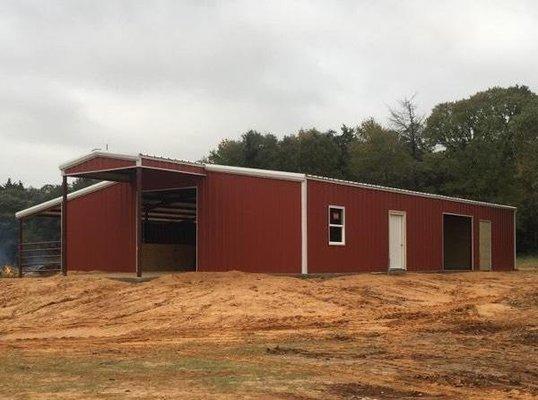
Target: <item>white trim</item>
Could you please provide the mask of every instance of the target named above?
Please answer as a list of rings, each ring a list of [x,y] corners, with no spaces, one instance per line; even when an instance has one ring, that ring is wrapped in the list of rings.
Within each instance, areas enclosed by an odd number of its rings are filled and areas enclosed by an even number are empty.
[[[308,231],[307,233],[308,225],[307,221],[308,215],[308,211],[307,207],[308,203],[307,198],[308,193],[307,190],[307,183],[306,179],[301,182],[301,274],[308,274]]]
[[[73,177],[74,178],[82,176],[89,174],[98,173],[112,172],[117,171],[136,168],[135,164],[132,166],[118,167],[102,169],[93,170],[78,172],[68,174],[69,177]],[[64,171],[62,171],[62,176],[66,175]]]
[[[140,154],[141,161],[143,159],[151,160],[155,161],[168,162],[175,164],[182,165],[193,166],[197,167],[204,168],[205,165],[202,163],[195,162],[183,160],[173,159],[164,157],[154,156],[144,154]]]
[[[407,219],[405,211],[397,210],[388,210],[388,217],[389,215],[388,222],[388,251],[389,255],[388,270],[391,271],[396,271],[400,270],[405,271],[407,270]],[[403,238],[402,238],[404,246],[403,255],[403,268],[391,268],[390,263],[390,215],[396,215],[403,216]]]
[[[328,232],[327,230],[328,238],[328,244],[332,246],[345,246],[346,242],[345,228],[346,222],[345,207],[343,206],[329,205],[327,211],[328,209]],[[330,240],[330,227],[340,227],[342,230],[342,240],[339,242],[334,242]],[[342,224],[331,224],[330,220],[331,218],[331,209],[338,209],[342,211]]]
[[[104,173],[109,172],[120,171],[137,168],[137,167],[148,170],[153,170],[169,172],[197,176],[207,176],[204,174],[193,172],[177,170],[143,165],[139,166],[138,163],[136,165],[120,167],[109,168],[93,170],[71,173],[67,176],[73,177],[77,177],[97,173]],[[62,176],[66,175],[64,171],[62,171]]]
[[[60,264],[62,268],[62,273],[64,269],[67,270],[66,265],[67,267],[67,262],[68,258],[65,257],[67,250],[67,244],[69,241],[67,238],[67,229],[64,230],[64,224],[65,212],[67,211],[67,207],[62,207],[63,200],[63,196],[59,198],[60,208]],[[62,193],[63,191],[63,178],[62,180]],[[68,184],[68,178],[66,178],[66,184]],[[69,193],[67,199],[69,202]],[[19,218],[17,215],[17,213],[15,218]],[[59,200],[57,198],[52,200]],[[66,239],[64,244],[64,238]],[[65,237],[64,235],[65,232]]]
[[[158,189],[147,189],[142,191],[145,193],[153,192],[170,191],[174,191],[186,189],[193,189],[198,187],[196,186],[182,186],[180,187],[174,187]]]
[[[240,175],[253,176],[263,178],[269,178],[283,180],[287,180],[301,182],[305,180],[306,176],[305,174],[288,172],[270,170],[256,169],[252,168],[236,167],[213,164],[205,164],[205,169],[211,171],[235,174]]]
[[[94,151],[84,155],[68,161],[60,165],[59,167],[62,171],[66,169],[76,165],[82,162],[90,160],[97,157],[101,157],[134,161],[137,165],[141,155],[133,155],[113,153],[102,151]]]
[[[173,219],[154,217],[148,217],[147,221],[156,222],[161,222],[178,223],[187,221],[191,222],[193,220],[189,218],[183,218]]]
[[[58,205],[62,205],[62,198],[61,196],[50,200],[25,209],[19,211],[14,214],[17,219],[25,218]],[[115,184],[118,182],[104,181],[98,183],[68,194],[67,197],[68,201],[91,193],[105,188]]]
[[[150,170],[154,170],[170,172],[182,174],[198,176],[206,176],[205,174],[194,172],[185,171],[170,169],[145,165],[146,166],[143,165],[139,168]],[[130,167],[125,167],[128,168]]]
[[[443,212],[444,215],[448,215],[464,217],[471,218],[474,216],[470,214],[453,213],[451,212]]]
[[[511,209],[516,209],[516,207],[505,205],[472,200],[435,194],[420,192],[404,189],[394,188],[377,185],[356,182],[324,177],[306,174],[306,179],[309,179],[343,185],[382,191],[403,194],[450,201],[469,204],[491,207]]]
[[[463,217],[471,219],[471,256],[470,271],[475,271],[474,250],[474,215],[461,214],[448,212],[442,212],[441,218],[442,220],[441,226],[442,226],[441,232],[442,240],[441,247],[442,253],[441,251],[442,257],[442,270],[444,271],[448,270],[445,268],[444,251],[444,215],[447,215]],[[447,271],[452,271],[451,269]]]
[[[402,194],[450,201],[468,204],[491,207],[510,209],[514,210],[517,208],[512,206],[466,199],[422,192],[363,183],[300,173],[228,166],[215,164],[199,163],[141,154],[137,155],[120,154],[100,151],[95,151],[83,156],[67,162],[61,165],[59,169],[63,170],[79,163],[99,156],[103,157],[121,159],[135,161],[136,166],[140,166],[153,169],[159,169],[154,167],[142,165],[142,159],[168,162],[181,165],[196,166],[211,171],[221,172],[234,174],[295,181],[302,181],[306,179],[329,182],[331,183]],[[186,173],[188,172],[182,171],[169,170],[175,172]]]

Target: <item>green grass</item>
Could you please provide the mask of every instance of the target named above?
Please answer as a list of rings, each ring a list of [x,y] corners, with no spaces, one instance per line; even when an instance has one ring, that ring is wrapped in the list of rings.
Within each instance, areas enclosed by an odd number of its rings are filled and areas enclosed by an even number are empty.
[[[538,270],[538,255],[534,254],[536,255],[519,255],[517,258],[517,268],[520,270]]]
[[[0,357],[0,397],[27,399],[37,395],[46,396],[53,393],[60,396],[66,396],[75,393],[83,397],[106,399],[118,398],[118,392],[130,389],[144,389],[155,390],[165,387],[172,388],[180,384],[211,393],[228,394],[250,389],[263,392],[274,387],[291,389],[293,385],[300,384],[308,377],[304,374],[288,369],[285,364],[267,365],[256,360],[248,360],[241,356],[255,352],[263,354],[261,349],[248,348],[237,351],[233,360],[226,352],[215,351],[211,354],[201,354],[183,355],[176,352],[164,352],[158,351],[129,358],[112,356],[108,357],[81,355],[61,356],[44,353],[30,356],[18,350],[5,351]]]

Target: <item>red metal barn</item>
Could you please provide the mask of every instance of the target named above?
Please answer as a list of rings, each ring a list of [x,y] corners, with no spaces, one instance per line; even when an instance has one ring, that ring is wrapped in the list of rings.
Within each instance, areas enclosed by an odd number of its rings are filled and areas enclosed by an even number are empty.
[[[132,156],[102,152],[95,152],[60,166],[64,184],[64,196],[16,213],[21,221],[34,216],[62,217],[61,264],[63,270],[137,272],[163,270],[240,271],[284,273],[332,273],[399,270],[420,271],[464,270],[512,270],[515,266],[515,208],[507,206],[293,173],[195,163],[141,155]],[[83,177],[104,180],[97,184],[67,195],[67,177]],[[22,255],[20,265],[29,264]]]

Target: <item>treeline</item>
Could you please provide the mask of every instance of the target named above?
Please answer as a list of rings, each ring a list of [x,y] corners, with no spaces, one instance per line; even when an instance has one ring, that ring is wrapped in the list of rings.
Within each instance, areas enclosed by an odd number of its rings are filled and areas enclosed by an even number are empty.
[[[395,109],[389,111],[388,122],[385,126],[372,118],[352,127],[342,126],[339,131],[322,132],[312,128],[279,139],[273,134],[248,131],[238,140],[225,140],[203,161],[229,165],[300,172],[376,184],[518,206],[518,251],[522,253],[538,252],[538,96],[523,85],[506,88],[494,88],[474,95],[467,99],[437,105],[428,116],[420,116],[412,98],[401,101]],[[16,211],[61,195],[60,185],[46,185],[38,189],[9,180],[0,187],[0,263],[15,262],[17,243],[17,223],[14,217]],[[25,227],[26,241],[58,238],[58,220],[30,219]],[[73,183],[69,190],[75,190],[92,183],[80,180]]]
[[[401,101],[395,109],[389,110],[387,126],[370,118],[353,127],[343,126],[339,131],[330,130],[325,132],[312,128],[279,139],[273,134],[248,131],[238,140],[224,140],[206,158],[206,162],[238,166],[299,172],[473,199],[518,206],[518,251],[523,252],[538,252],[538,96],[523,85],[506,88],[493,88],[459,101],[443,103],[435,106],[429,116],[420,116],[412,98]]]
[[[18,211],[57,197],[62,196],[61,185],[55,185],[49,184],[45,185],[40,188],[26,187],[20,181],[14,182],[9,178],[6,183],[0,186],[0,267],[7,263],[16,263],[18,239],[18,224],[14,214]],[[58,218],[44,218],[31,218],[25,222],[24,233],[24,240],[29,242],[51,240],[59,240],[60,228]],[[77,179],[69,186],[69,191],[77,190],[95,182],[88,180]]]

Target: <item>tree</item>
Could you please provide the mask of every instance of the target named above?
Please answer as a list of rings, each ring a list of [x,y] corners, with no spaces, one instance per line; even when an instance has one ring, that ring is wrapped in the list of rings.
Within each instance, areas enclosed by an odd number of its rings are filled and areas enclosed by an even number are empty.
[[[323,174],[334,177],[342,177],[339,167],[341,160],[340,149],[335,139],[333,131],[323,133],[313,129],[299,131],[296,135],[285,136],[280,142],[273,134],[262,134],[251,130],[242,135],[240,141],[224,140],[218,145],[217,150],[211,151],[205,162],[254,168],[282,170],[315,174]]]
[[[216,150],[211,150],[208,157],[203,160],[204,162],[225,165],[241,166],[245,164],[244,158],[244,154],[243,143],[240,141],[226,139],[220,142]]]
[[[16,182],[9,178],[5,184],[0,186],[0,266],[6,263],[15,263],[17,257],[18,235],[18,222],[15,217],[15,212],[54,198],[61,196],[61,186],[49,184],[44,185],[40,188],[25,187],[20,181]],[[24,222],[24,236],[23,240],[26,242],[38,241],[59,240],[60,227],[59,222],[59,218],[30,218]],[[80,189],[95,182],[94,180],[80,179],[76,179],[69,187],[69,192]]]
[[[383,127],[372,118],[363,122],[356,130],[357,140],[352,143],[350,150],[350,163],[352,174],[352,179],[363,182],[388,186],[405,187],[409,185],[409,175],[412,168],[413,161],[396,133]]]
[[[515,148],[513,124],[514,119],[535,96],[524,86],[505,89],[495,88],[474,95],[467,99],[455,102],[441,104],[435,107],[426,122],[426,137],[430,145],[439,149],[441,162],[447,163],[451,172],[451,178],[441,190],[445,193],[473,197],[487,201],[515,201]]]
[[[416,105],[414,101],[415,95],[412,96],[399,101],[399,105],[397,109],[389,109],[390,115],[389,120],[394,130],[398,133],[400,140],[404,143],[414,160],[421,161],[424,153],[426,150],[426,143],[424,139],[424,117],[418,114]]]
[[[253,130],[249,130],[241,136],[240,141],[230,140],[224,140],[218,145],[217,150],[213,150],[205,160],[206,162],[218,164],[238,166],[253,168],[278,169],[279,158],[278,155],[279,150],[278,143],[278,139],[273,134],[261,134]]]
[[[339,149],[338,168],[340,175],[339,177],[345,179],[351,179],[352,174],[350,164],[350,148],[352,144],[356,139],[355,134],[355,129],[343,125],[341,128],[341,134],[337,135],[333,134],[335,143],[336,143]]]
[[[524,85],[506,88],[494,88],[478,93],[466,99],[436,105],[426,120],[419,114],[413,97],[400,101],[398,108],[390,110],[390,130],[371,119],[363,122],[355,130],[343,125],[339,134],[331,130],[322,132],[314,128],[301,131],[278,140],[274,135],[248,131],[238,140],[223,140],[208,157],[207,162],[261,168],[278,169],[353,180],[500,203],[512,204],[518,206],[518,249],[524,251],[538,251],[538,97]]]
[[[516,179],[520,200],[518,206],[518,249],[525,251],[538,251],[538,101],[533,101],[514,119],[513,123],[515,146],[516,170]]]
[[[297,135],[298,147],[298,171],[315,175],[321,175],[329,177],[338,177],[342,175],[339,169],[339,162],[340,150],[334,139],[334,133],[331,131],[323,133],[313,128],[308,130],[300,130]]]
[[[535,172],[538,135],[536,127],[538,111],[538,97],[525,86],[515,86],[507,88],[493,88],[459,101],[441,104],[435,107],[426,121],[425,135],[429,145],[437,149],[437,155],[428,158],[435,160],[436,176],[444,176],[436,189],[441,193],[500,203],[518,205],[518,226],[520,250],[526,251],[538,249],[538,243],[535,232],[538,226],[536,190],[538,178]]]

